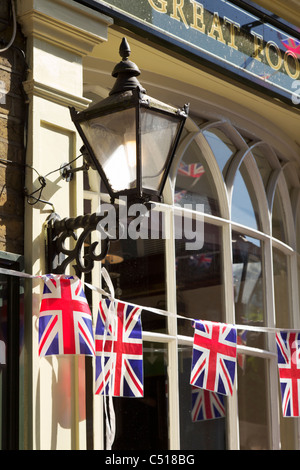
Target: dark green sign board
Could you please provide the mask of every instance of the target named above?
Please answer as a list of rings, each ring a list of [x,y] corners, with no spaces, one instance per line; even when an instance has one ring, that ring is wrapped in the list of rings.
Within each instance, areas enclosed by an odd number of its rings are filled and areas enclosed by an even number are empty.
[[[300,40],[287,33],[271,24],[262,16],[255,15],[226,0],[126,0],[87,0],[83,3],[106,8],[105,12],[111,12],[112,16],[120,14],[130,22],[134,22],[144,28],[172,43],[176,43],[180,48],[204,59],[209,63],[218,65],[267,89],[290,100],[291,104],[296,105],[300,104]]]

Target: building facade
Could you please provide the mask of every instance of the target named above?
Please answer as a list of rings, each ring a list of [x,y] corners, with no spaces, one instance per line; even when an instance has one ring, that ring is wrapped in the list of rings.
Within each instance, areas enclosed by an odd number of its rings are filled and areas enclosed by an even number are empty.
[[[131,58],[141,70],[140,81],[149,95],[179,107],[189,102],[190,110],[162,201],[153,211],[161,223],[146,229],[147,236],[134,239],[127,237],[113,243],[104,264],[112,280],[117,298],[143,307],[144,398],[114,398],[116,433],[112,450],[196,450],[276,449],[291,450],[300,448],[299,419],[283,417],[278,372],[275,332],[279,329],[300,329],[299,305],[300,267],[300,182],[299,118],[300,90],[300,1],[236,0],[145,0],[137,2],[90,0],[7,0],[0,9],[3,49],[0,53],[0,79],[4,89],[0,110],[1,179],[0,206],[1,329],[0,348],[1,449],[106,449],[106,407],[94,388],[95,360],[81,355],[38,357],[38,320],[41,295],[41,275],[47,274],[46,225],[54,211],[62,218],[97,212],[109,200],[94,169],[76,172],[70,182],[61,177],[61,165],[69,162],[74,169],[82,166],[81,141],[70,118],[69,106],[82,111],[92,102],[105,98],[115,82],[111,74],[119,58],[119,46],[124,36],[131,46]],[[192,389],[189,383],[195,319],[238,325],[237,370],[232,394],[223,400],[224,416],[193,422]],[[92,272],[82,278],[91,285],[106,288],[98,262]],[[100,296],[95,290],[85,289],[95,324]]]

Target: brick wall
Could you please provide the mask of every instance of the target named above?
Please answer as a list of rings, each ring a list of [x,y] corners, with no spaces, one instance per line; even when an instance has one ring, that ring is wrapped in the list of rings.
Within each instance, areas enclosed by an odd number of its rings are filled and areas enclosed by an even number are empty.
[[[14,253],[23,254],[24,204],[24,173],[25,169],[23,165],[25,161],[24,140],[24,133],[26,114],[26,107],[22,84],[25,78],[26,66],[24,57],[25,45],[24,39],[18,26],[15,40],[9,49],[0,53],[0,250]],[[13,26],[13,20],[10,0],[0,0],[0,49],[4,48],[9,42],[12,36]],[[2,163],[3,159],[8,163]]]

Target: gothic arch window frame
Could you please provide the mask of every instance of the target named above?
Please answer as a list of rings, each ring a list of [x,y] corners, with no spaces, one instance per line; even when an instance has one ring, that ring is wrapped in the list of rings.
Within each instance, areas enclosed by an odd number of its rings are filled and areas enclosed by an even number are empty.
[[[225,120],[216,121],[212,120],[201,125],[199,131],[194,133],[192,137],[188,135],[185,141],[185,150],[192,139],[200,143],[202,131],[216,127],[223,130],[236,143],[241,146],[232,160],[225,177],[225,184],[218,166],[213,160],[213,151],[207,148],[207,162],[211,171],[213,170],[215,186],[219,198],[221,217],[215,217],[204,213],[204,220],[212,222],[223,227],[223,240],[226,245],[231,241],[231,230],[238,227],[245,235],[255,236],[264,242],[264,266],[266,278],[272,273],[272,246],[278,246],[289,255],[289,266],[290,280],[294,279],[292,275],[295,271],[295,262],[294,249],[296,245],[294,226],[295,212],[300,200],[299,191],[294,194],[294,213],[290,200],[282,168],[277,155],[269,144],[261,140],[254,139],[247,144],[237,129]],[[256,193],[260,195],[259,201],[262,226],[259,231],[245,226],[240,227],[229,218],[229,211],[235,174],[244,161],[248,171]],[[285,201],[286,225],[289,229],[287,243],[283,243],[272,237],[272,211],[275,191],[278,186],[281,198]],[[269,363],[269,369],[270,391],[273,399],[280,400],[276,391],[276,384],[277,364],[275,356],[275,345],[271,342],[265,351],[251,351],[250,354],[258,355],[266,359]],[[272,168],[271,177],[265,189],[253,152],[256,148],[264,148],[266,157]],[[237,406],[234,402],[237,397],[233,397],[229,409],[229,421],[231,428],[231,444],[233,448],[239,447],[238,430],[236,426]],[[276,449],[280,444],[278,410],[271,409],[270,414],[270,420],[273,424],[270,437],[271,446]],[[274,327],[276,323],[273,313],[274,307],[273,292],[267,293],[271,280],[267,280],[264,287],[266,296],[267,324]],[[230,272],[226,268],[226,257],[228,263],[228,256],[224,255],[224,269],[225,283],[227,283],[226,292],[232,283],[230,279]],[[298,294],[292,301],[293,323],[298,323],[295,314],[298,304]],[[230,297],[225,301],[227,318],[235,315],[230,314],[232,302]],[[177,168],[184,152],[182,147],[177,157]],[[173,190],[175,187],[175,182],[173,178]]]

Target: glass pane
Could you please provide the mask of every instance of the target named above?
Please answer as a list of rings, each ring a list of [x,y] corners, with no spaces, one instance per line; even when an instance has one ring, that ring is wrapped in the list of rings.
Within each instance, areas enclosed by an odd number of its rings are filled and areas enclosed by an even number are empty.
[[[261,148],[255,148],[252,153],[254,157],[261,175],[265,187],[266,189],[271,173],[272,173],[272,169],[271,165],[268,160],[267,156],[264,153]]]
[[[270,403],[268,389],[268,366],[267,361],[261,358],[249,356],[245,356],[243,368],[237,367],[238,391],[238,409],[240,433],[240,450],[270,450],[270,438],[269,405]]]
[[[252,184],[244,163],[242,163],[235,177],[232,199],[231,216],[232,221],[234,221],[245,226],[260,230],[261,226],[260,221],[258,203]]]
[[[159,114],[156,112],[142,108],[141,111],[141,132],[142,154],[142,186],[146,188],[155,190],[159,189],[160,184],[170,151],[173,148],[174,140],[178,132],[180,125],[175,117]]]
[[[114,405],[116,417],[116,435],[112,450],[168,450],[168,396],[167,391],[168,387],[167,374],[167,348],[164,344],[158,343],[152,343],[144,341],[143,346],[144,378],[144,398],[114,398]]]
[[[235,309],[235,318],[236,324],[243,325],[252,325],[261,326],[265,324],[265,316],[264,297],[262,263],[262,245],[259,240],[243,235],[237,232],[233,232],[232,237],[233,263],[233,276]],[[243,343],[249,346],[263,348],[264,346],[264,334],[253,332],[245,334],[239,331]]]
[[[282,415],[282,407],[280,401],[279,405],[280,411],[279,409],[280,423],[280,438],[281,450],[299,450],[297,443],[297,433],[296,429],[297,425],[297,419],[292,419],[284,418]],[[281,394],[280,388],[278,392],[280,398]]]
[[[122,238],[116,242],[111,242],[109,252],[105,260],[105,266],[109,273],[113,282],[117,298],[124,301],[129,302],[145,307],[142,314],[142,320],[143,330],[152,331],[165,331],[166,323],[166,317],[146,311],[146,307],[152,307],[167,310],[166,297],[165,245],[164,218],[163,214],[158,211],[151,211],[148,217],[141,218],[139,213],[135,219],[130,220],[122,219],[127,224]]]
[[[232,158],[236,152],[238,150],[231,141],[221,130],[217,129],[211,129],[209,130],[204,130],[203,134],[208,142],[213,152],[222,173],[225,176],[227,168],[230,163]]]
[[[178,315],[194,319],[218,321],[222,321],[224,310],[223,295],[224,291],[222,269],[222,253],[221,228],[208,224],[204,224],[204,242],[202,248],[194,250],[186,249],[188,240],[183,232],[181,238],[175,240],[176,256],[176,274],[177,296],[177,311]],[[190,321],[182,319],[178,319],[178,330],[179,334],[188,335],[193,336],[193,329]],[[178,234],[182,228],[182,221],[180,217],[175,217],[175,222]]]
[[[288,270],[288,263],[287,256],[277,249],[273,247],[273,263],[274,285],[275,306],[276,316],[276,324],[277,328],[290,328],[292,327],[290,318],[289,297]]]
[[[272,216],[272,233],[273,237],[278,239],[284,242],[286,242],[285,224],[285,217],[282,205],[281,197],[278,189],[276,189],[274,197]]]
[[[216,405],[218,412],[211,414],[211,409],[205,399],[206,406],[203,407],[201,402],[204,390],[192,388],[190,384],[190,376],[192,356],[192,348],[180,345],[179,350],[179,390],[180,428],[180,448],[183,450],[224,450],[226,447],[226,397],[220,399],[224,402],[220,405]],[[209,393],[208,399],[212,397]],[[222,418],[219,414],[223,414]]]
[[[186,204],[192,204],[195,211],[196,209],[196,204],[203,204],[205,213],[219,216],[220,214],[217,194],[213,178],[201,150],[194,140],[189,146],[182,158],[177,174],[174,200],[177,205],[183,206]]]
[[[88,121],[82,124],[82,128],[88,140],[114,191],[133,188],[136,186],[136,128],[135,109],[131,108],[117,113],[95,118]]]

